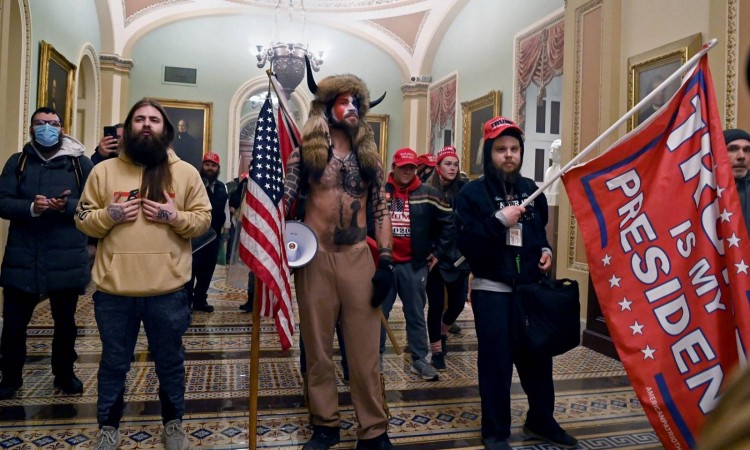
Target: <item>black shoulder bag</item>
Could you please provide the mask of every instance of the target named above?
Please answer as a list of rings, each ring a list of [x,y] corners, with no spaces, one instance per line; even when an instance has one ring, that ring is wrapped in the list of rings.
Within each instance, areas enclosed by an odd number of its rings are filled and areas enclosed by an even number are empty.
[[[516,303],[518,307],[522,325],[520,330],[521,348],[553,356],[563,354],[579,345],[580,337],[580,311],[578,282],[570,279],[554,280],[545,278],[535,284],[524,284],[516,286]]]

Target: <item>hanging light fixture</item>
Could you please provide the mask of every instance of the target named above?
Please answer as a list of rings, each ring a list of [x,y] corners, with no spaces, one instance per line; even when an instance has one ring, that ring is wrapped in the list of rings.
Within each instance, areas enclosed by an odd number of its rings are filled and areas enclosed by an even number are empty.
[[[290,98],[291,94],[305,77],[305,55],[309,58],[313,70],[317,72],[324,61],[323,60],[324,53],[320,50],[316,55],[308,49],[306,45],[299,43],[294,43],[274,42],[266,49],[263,45],[256,45],[257,52],[256,57],[258,61],[257,68],[263,68],[268,62],[284,90],[286,97]]]

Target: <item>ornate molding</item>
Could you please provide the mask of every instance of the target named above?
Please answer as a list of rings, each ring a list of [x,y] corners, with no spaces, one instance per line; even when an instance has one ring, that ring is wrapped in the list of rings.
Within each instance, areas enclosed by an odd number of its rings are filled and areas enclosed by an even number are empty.
[[[419,82],[409,82],[401,85],[401,89],[403,98],[427,98],[428,89],[431,83]]]
[[[738,0],[727,0],[727,7],[726,68],[725,117],[725,128],[734,128],[736,125],[736,110],[737,106],[736,102],[738,87],[739,56],[738,51],[739,20],[738,7],[739,9]]]
[[[100,54],[99,59],[100,70],[108,70],[125,75],[129,75],[134,65],[134,60],[123,58],[118,55],[108,54]]]
[[[603,7],[603,0],[596,0],[576,10],[575,60],[574,96],[573,115],[572,138],[572,151],[571,158],[577,156],[581,148],[581,128],[582,78],[583,66],[582,68],[583,38],[583,20],[584,16],[594,10]],[[567,265],[570,270],[588,272],[588,264],[585,262],[577,261],[576,256],[578,245],[578,233],[576,220],[571,209],[568,210],[568,220],[569,224],[568,233]]]

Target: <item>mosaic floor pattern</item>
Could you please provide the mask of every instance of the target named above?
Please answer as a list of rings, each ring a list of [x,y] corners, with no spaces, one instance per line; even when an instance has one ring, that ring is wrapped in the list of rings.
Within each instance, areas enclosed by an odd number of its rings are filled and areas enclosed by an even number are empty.
[[[224,267],[218,266],[208,301],[217,308],[213,314],[196,313],[185,337],[187,386],[185,428],[194,447],[210,449],[248,449],[249,389],[249,353],[253,318],[237,309],[245,299],[245,292],[226,285]],[[0,448],[5,449],[90,449],[96,436],[96,375],[101,347],[93,316],[91,289],[80,300],[78,310],[79,335],[76,346],[79,356],[76,372],[84,384],[84,395],[68,396],[53,388],[49,359],[52,335],[52,322],[48,301],[38,306],[29,329],[29,360],[24,369],[24,385],[13,400],[0,401]],[[391,418],[388,432],[398,449],[480,449],[480,404],[476,382],[476,336],[469,306],[457,321],[463,331],[448,338],[447,372],[441,372],[438,382],[425,382],[410,373],[408,358],[394,353],[390,345],[383,364]],[[580,440],[581,449],[654,449],[662,447],[649,424],[619,362],[580,346],[553,361],[556,387],[556,419]],[[311,435],[301,393],[302,384],[297,343],[289,352],[281,353],[272,321],[264,319],[260,326],[260,373],[258,409],[258,448],[298,449]],[[127,406],[122,424],[123,449],[158,449],[162,447],[157,382],[144,335],[137,340],[136,357],[128,376]],[[512,394],[512,447],[519,449],[548,449],[555,448],[525,436],[521,430],[527,405],[515,372]],[[336,448],[354,448],[357,424],[340,367],[337,363],[338,386],[342,415],[342,441]],[[406,343],[404,319],[398,301],[389,321],[399,343]]]

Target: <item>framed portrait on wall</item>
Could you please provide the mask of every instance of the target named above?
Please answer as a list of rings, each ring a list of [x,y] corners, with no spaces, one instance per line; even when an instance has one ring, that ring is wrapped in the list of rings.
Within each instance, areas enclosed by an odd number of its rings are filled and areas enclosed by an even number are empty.
[[[386,173],[388,172],[388,160],[387,162],[388,154],[388,135],[389,115],[373,114],[366,114],[366,121],[372,129],[374,134],[374,139],[376,144],[383,164],[383,168]]]
[[[50,44],[41,40],[40,45],[39,74],[38,81],[37,107],[48,107],[54,109],[58,114],[66,132],[72,132],[73,97],[76,66],[71,63]]]
[[[500,115],[501,96],[501,92],[496,90],[473,100],[461,103],[463,123],[462,132],[461,168],[466,172],[470,179],[478,178],[483,172],[483,157],[482,153],[483,139],[482,140],[484,123],[496,116]]]
[[[454,73],[428,87],[428,119],[427,152],[435,154],[443,147],[449,145],[455,146],[456,114],[457,88],[457,75]],[[423,152],[417,151],[418,154]]]
[[[628,59],[628,111],[636,105],[685,63],[691,57],[700,50],[702,42],[701,34],[699,33],[632,57]],[[682,80],[676,79],[660,92],[630,118],[627,130],[631,130],[645,121],[671,98],[679,88]]]
[[[175,128],[175,136],[171,146],[179,157],[200,170],[202,163],[203,155],[211,150],[212,103],[165,99],[157,99],[165,109],[170,120]]]

